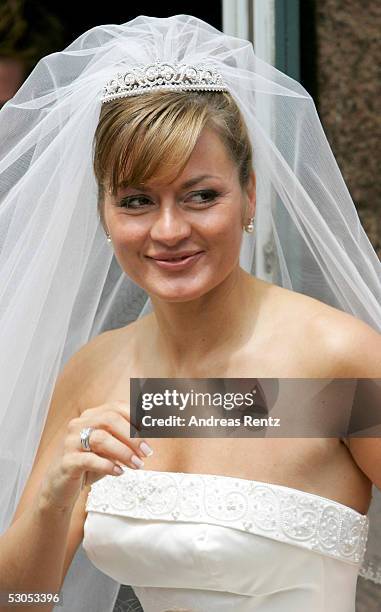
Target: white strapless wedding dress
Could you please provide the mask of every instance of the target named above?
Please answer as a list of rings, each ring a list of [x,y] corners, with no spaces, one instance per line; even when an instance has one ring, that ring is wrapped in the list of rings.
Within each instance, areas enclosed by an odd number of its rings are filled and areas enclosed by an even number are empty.
[[[180,609],[195,612],[354,612],[357,577],[365,549],[369,518],[348,507],[325,498],[288,487],[234,477],[126,469],[120,477],[106,476],[92,485],[86,505],[88,513],[85,523],[83,546],[90,561],[103,572],[121,583],[132,586],[145,612],[160,612]]]

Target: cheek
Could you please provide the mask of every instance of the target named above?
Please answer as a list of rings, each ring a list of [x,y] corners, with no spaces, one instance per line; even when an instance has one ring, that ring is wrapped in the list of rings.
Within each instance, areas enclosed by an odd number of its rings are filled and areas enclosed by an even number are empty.
[[[137,219],[128,218],[121,218],[119,222],[114,224],[113,231],[114,242],[115,248],[121,249],[123,251],[132,253],[134,249],[141,245],[146,238],[147,234],[147,230],[142,222],[138,222]]]
[[[224,247],[236,245],[241,239],[243,231],[241,213],[239,207],[231,205],[231,207],[221,211],[212,218],[206,219],[204,223],[200,227],[200,232],[204,234],[211,242],[219,245],[223,244]]]
[[[124,223],[113,226],[113,249],[115,257],[123,271],[135,282],[139,282],[139,275],[137,275],[140,268],[139,261],[142,251],[147,250],[142,247],[145,243],[145,239],[141,229],[134,224],[134,226],[130,226],[130,224]]]

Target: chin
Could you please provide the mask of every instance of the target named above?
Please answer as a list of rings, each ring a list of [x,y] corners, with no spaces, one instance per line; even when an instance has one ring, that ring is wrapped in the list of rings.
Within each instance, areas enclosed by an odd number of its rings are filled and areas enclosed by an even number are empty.
[[[211,289],[202,289],[202,288],[193,290],[193,291],[188,288],[186,289],[169,291],[157,290],[156,291],[152,288],[144,288],[151,297],[155,298],[171,303],[176,303],[189,302],[199,298],[206,294]]]
[[[174,303],[190,302],[204,296],[220,285],[232,272],[232,268],[228,268],[223,272],[220,265],[219,269],[212,270],[205,268],[193,274],[164,279],[155,274],[145,273],[136,274],[136,267],[133,271],[124,267],[125,273],[152,298],[160,299],[165,302]]]
[[[176,287],[176,282],[173,281],[170,285],[166,285],[162,282],[153,283],[147,286],[147,282],[143,287],[150,296],[170,303],[181,303],[190,302],[205,296],[223,282],[224,278],[220,278],[220,275],[216,275],[213,279],[209,279],[202,282],[201,278],[196,279],[192,278],[184,282],[179,282]]]

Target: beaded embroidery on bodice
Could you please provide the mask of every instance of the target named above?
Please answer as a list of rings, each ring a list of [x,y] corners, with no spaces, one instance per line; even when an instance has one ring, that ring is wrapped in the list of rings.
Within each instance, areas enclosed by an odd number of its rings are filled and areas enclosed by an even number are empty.
[[[284,486],[220,475],[162,472],[124,468],[124,474],[118,477],[106,476],[92,485],[85,510],[144,519],[159,519],[165,521],[182,521],[222,525],[298,546],[351,563],[360,564],[364,556],[369,523],[367,516],[339,503],[320,496]]]

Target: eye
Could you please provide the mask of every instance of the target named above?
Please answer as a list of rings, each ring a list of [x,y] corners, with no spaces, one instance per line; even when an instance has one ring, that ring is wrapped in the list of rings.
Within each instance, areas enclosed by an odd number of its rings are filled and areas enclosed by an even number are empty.
[[[186,200],[190,199],[193,202],[201,204],[206,203],[208,203],[214,201],[220,194],[214,190],[199,190],[201,191],[191,193],[188,199]]]
[[[128,196],[130,197],[125,197],[121,200],[120,201],[118,205],[123,208],[134,210],[144,207],[150,204],[151,202],[147,197],[143,196]]]
[[[128,196],[123,198],[119,201],[118,206],[126,209],[132,211],[140,210],[148,207],[152,204],[151,200],[147,197],[142,195],[137,195],[135,196]],[[201,190],[196,192],[192,192],[184,201],[202,205],[210,203],[214,201],[220,194],[214,190]]]

